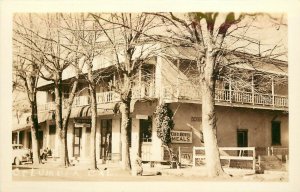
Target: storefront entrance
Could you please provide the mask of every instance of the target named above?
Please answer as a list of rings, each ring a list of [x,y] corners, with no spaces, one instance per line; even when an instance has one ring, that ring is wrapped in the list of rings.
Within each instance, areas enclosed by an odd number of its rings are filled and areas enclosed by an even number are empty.
[[[111,158],[111,152],[112,134],[112,119],[102,119],[101,122],[101,141],[100,154],[100,158],[104,160],[104,161],[112,159]]]
[[[151,155],[152,155],[151,151],[152,147],[152,117],[148,117],[148,119],[140,119],[140,123],[139,121],[140,127],[140,146],[141,146],[140,150],[141,157],[143,161],[150,161],[151,159]]]
[[[80,155],[80,151],[81,147],[80,146],[81,142],[82,128],[80,127],[74,127],[74,133],[73,148],[73,156],[75,157],[79,157]]]
[[[248,130],[246,129],[238,129],[237,132],[237,146],[240,147],[248,147]],[[239,155],[246,156],[248,155],[248,151],[243,151],[243,154],[239,154]]]
[[[43,149],[43,131],[39,130],[37,136],[38,141],[38,145],[40,150]]]

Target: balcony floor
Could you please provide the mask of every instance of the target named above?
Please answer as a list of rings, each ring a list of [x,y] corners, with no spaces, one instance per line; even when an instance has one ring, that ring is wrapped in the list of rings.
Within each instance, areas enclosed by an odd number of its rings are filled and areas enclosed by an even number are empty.
[[[283,107],[273,106],[275,107],[268,105],[259,105],[257,104],[255,105],[247,103],[233,103],[227,102],[217,101],[216,100],[215,105],[220,106],[236,107],[243,108],[260,109],[275,110],[284,111],[288,111],[288,109],[287,107]],[[173,102],[182,103],[189,103],[198,104],[202,104],[201,100],[183,99],[164,99],[165,103],[175,103]]]

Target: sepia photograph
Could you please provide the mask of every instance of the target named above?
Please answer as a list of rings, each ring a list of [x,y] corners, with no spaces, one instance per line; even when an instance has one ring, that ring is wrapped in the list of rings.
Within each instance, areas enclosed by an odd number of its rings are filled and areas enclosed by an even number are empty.
[[[10,68],[3,73],[10,73],[11,109],[6,112],[6,118],[10,115],[11,124],[3,137],[8,138],[5,155],[12,185],[25,183],[31,186],[62,182],[66,191],[75,183],[105,183],[104,191],[127,191],[117,183],[127,183],[136,191],[142,190],[151,191],[152,182],[164,186],[164,182],[184,185],[189,182],[202,182],[212,185],[225,182],[229,186],[233,183],[243,183],[263,185],[273,183],[281,187],[290,183],[290,107],[290,84],[289,71],[290,51],[288,42],[290,30],[289,16],[286,11],[217,11],[198,8],[192,11],[149,11],[145,10],[119,11],[96,10],[72,11],[11,11],[11,34],[10,38],[11,46]],[[207,185],[204,190],[213,191]],[[288,187],[292,191],[298,188]],[[3,191],[12,191],[4,188]]]

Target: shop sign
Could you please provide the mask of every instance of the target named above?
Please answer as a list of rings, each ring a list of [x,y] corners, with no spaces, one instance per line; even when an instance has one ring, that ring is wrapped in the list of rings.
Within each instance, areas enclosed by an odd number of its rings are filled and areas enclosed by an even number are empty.
[[[196,117],[191,117],[191,121],[201,122],[202,119],[201,116],[194,116]]]
[[[192,153],[181,153],[180,159],[182,164],[188,164],[192,163]]]
[[[82,124],[91,124],[91,119],[85,119],[79,118],[75,118],[75,123]]]
[[[91,119],[84,118],[86,119],[80,118],[76,118],[74,119],[75,127],[91,127]]]
[[[136,119],[143,119],[147,120],[148,119],[148,115],[136,115]]]
[[[81,123],[75,123],[75,127],[91,127],[91,124]]]
[[[192,132],[190,131],[171,131],[171,142],[174,143],[192,143]]]

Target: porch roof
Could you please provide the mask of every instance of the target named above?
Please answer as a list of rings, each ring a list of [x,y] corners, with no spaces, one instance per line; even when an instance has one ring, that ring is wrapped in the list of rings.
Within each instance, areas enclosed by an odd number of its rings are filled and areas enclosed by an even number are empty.
[[[87,105],[85,106],[73,108],[72,109],[70,116],[70,118],[81,117],[91,117],[91,109],[90,105]],[[97,107],[97,116],[102,115],[110,115],[114,114],[114,110],[116,103],[106,103],[104,104],[98,104]]]
[[[26,130],[30,129],[31,125],[32,124],[14,124],[12,127],[12,132],[14,132]]]

